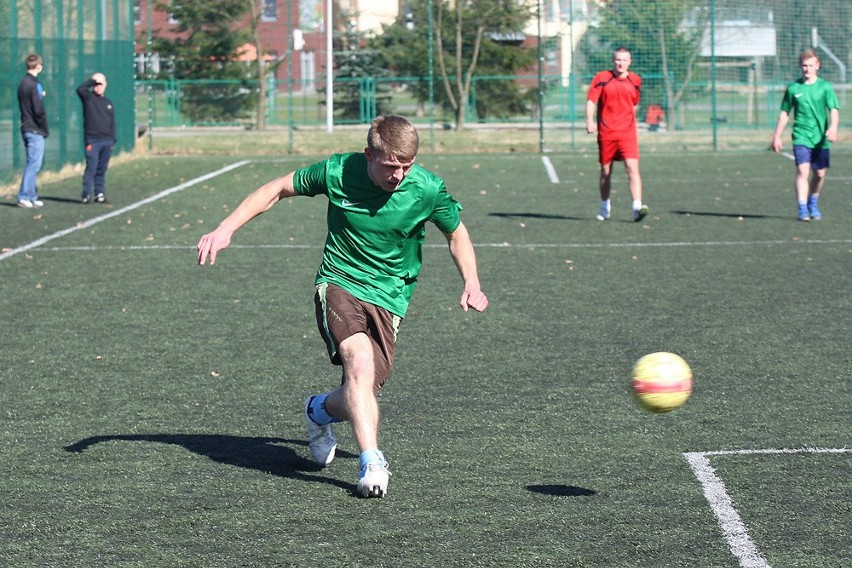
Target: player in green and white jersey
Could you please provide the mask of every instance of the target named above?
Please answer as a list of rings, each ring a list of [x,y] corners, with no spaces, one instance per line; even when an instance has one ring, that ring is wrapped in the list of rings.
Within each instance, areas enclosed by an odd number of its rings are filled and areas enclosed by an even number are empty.
[[[228,246],[235,231],[279,201],[289,197],[325,195],[328,200],[326,240],[322,260],[315,279],[317,324],[333,363],[343,367],[341,385],[330,392],[307,397],[304,408],[313,459],[324,466],[333,461],[337,443],[331,424],[349,420],[360,454],[359,493],[367,497],[383,497],[387,491],[389,475],[387,462],[378,445],[379,411],[377,396],[392,370],[396,335],[410,301],[422,263],[422,249],[427,222],[432,222],[446,237],[450,254],[464,283],[460,303],[463,310],[484,311],[489,301],[481,290],[473,245],[460,216],[461,206],[448,194],[442,179],[414,163],[420,142],[415,127],[403,117],[392,115],[378,117],[370,126],[367,146],[363,152],[339,154],[271,181],[253,192],[212,232],[202,236],[198,244],[198,264],[215,263],[217,253]]]
[[[803,77],[788,86],[784,95],[771,146],[775,152],[780,152],[783,146],[781,135],[789,119],[790,112],[795,113],[792,132],[793,150],[796,166],[795,188],[798,204],[798,219],[802,221],[818,220],[822,217],[818,202],[830,161],[830,143],[837,140],[839,120],[839,107],[837,95],[830,83],[817,75],[820,67],[820,62],[815,50],[803,50],[799,60]]]

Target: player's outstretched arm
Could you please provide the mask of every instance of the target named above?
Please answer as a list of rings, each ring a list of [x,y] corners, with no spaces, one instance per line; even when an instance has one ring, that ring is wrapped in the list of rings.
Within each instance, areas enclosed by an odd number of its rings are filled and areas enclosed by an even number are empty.
[[[450,254],[464,282],[464,289],[460,301],[461,308],[465,311],[471,308],[478,312],[484,311],[488,304],[488,299],[481,289],[478,274],[474,249],[468,232],[464,224],[460,223],[456,230],[451,233],[445,233],[448,243]]]
[[[197,263],[203,266],[209,256],[211,266],[215,263],[217,253],[230,245],[232,235],[240,228],[255,217],[268,210],[281,199],[291,197],[296,194],[293,188],[293,172],[284,176],[280,177],[265,184],[246,197],[240,205],[229,215],[223,220],[215,230],[202,236],[197,246]]]

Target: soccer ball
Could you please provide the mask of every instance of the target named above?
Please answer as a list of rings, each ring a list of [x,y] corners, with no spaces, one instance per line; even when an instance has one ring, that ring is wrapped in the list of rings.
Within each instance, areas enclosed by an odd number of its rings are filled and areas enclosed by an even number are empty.
[[[632,376],[632,386],[634,398],[643,409],[656,413],[666,413],[683,405],[691,394],[693,385],[693,377],[689,365],[679,356],[673,353],[665,352],[656,352],[644,356],[638,360],[633,369]]]

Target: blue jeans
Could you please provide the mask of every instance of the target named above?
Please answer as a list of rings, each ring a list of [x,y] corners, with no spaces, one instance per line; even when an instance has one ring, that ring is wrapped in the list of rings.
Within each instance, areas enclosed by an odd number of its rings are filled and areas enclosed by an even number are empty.
[[[18,200],[26,200],[33,201],[38,199],[36,184],[36,176],[42,166],[45,148],[45,137],[39,133],[33,132],[24,132],[23,137],[26,153],[26,163],[24,167],[20,188],[17,196]]]
[[[86,167],[84,171],[82,197],[90,197],[94,186],[94,195],[105,194],[105,177],[110,159],[113,146],[113,140],[109,139],[85,139],[85,147]]]

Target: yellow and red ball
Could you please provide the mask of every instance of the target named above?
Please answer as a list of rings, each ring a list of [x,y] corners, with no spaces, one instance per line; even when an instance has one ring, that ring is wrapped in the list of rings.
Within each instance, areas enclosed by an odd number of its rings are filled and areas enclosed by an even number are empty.
[[[693,377],[691,369],[684,359],[674,353],[666,352],[656,352],[644,356],[637,361],[633,369],[631,382],[634,398],[643,409],[656,413],[666,413],[683,405],[692,393],[693,385]]]

